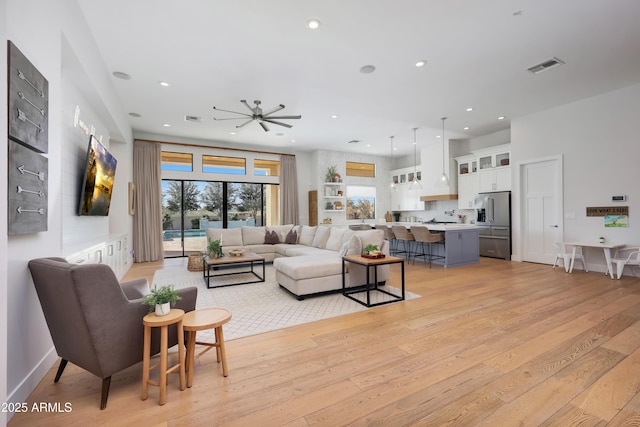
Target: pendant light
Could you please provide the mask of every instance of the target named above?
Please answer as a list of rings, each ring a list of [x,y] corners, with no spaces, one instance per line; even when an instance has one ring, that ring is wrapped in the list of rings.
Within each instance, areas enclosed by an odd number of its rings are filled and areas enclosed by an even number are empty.
[[[393,168],[394,149],[393,142],[394,136],[390,136],[391,156],[391,165]],[[395,181],[394,183],[393,174],[391,177],[391,182],[390,187],[392,190],[396,190],[397,188]]]
[[[416,134],[417,128],[413,128],[414,140],[413,145],[414,143],[414,178],[409,185],[409,190],[419,188],[417,189],[422,189],[422,187],[419,180],[418,181],[417,172],[417,149]]]
[[[445,145],[444,124],[447,117],[443,117],[441,118],[442,122],[442,174],[439,180],[438,181],[438,185],[443,186],[449,186],[449,179],[446,174],[445,167]]]

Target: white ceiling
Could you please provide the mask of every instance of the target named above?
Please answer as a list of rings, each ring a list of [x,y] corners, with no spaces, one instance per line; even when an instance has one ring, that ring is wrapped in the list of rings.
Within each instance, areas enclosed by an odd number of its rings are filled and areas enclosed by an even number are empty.
[[[131,80],[112,79],[126,112],[142,114],[140,118],[129,117],[134,131],[225,142],[240,146],[248,144],[275,151],[323,149],[389,155],[391,134],[401,155],[412,153],[412,128],[417,127],[418,144],[434,143],[442,131],[440,118],[447,115],[446,138],[478,136],[509,128],[510,119],[640,82],[640,1],[634,0],[243,0],[78,0],[109,71],[129,73]],[[302,116],[302,120],[287,120],[292,129],[271,125],[268,134],[255,122],[236,130],[241,121],[213,121],[213,117],[233,117],[211,107],[247,112],[239,100],[261,100],[265,111],[281,103],[287,107],[277,114]],[[554,56],[567,64],[534,76],[525,69]],[[319,30],[309,30],[305,24],[313,17],[322,21]],[[366,75],[359,71],[363,65],[375,65],[376,72]],[[201,123],[185,122],[184,115],[202,116]],[[422,58],[429,62],[422,69],[413,65]],[[159,80],[171,83],[169,87],[159,86]]]

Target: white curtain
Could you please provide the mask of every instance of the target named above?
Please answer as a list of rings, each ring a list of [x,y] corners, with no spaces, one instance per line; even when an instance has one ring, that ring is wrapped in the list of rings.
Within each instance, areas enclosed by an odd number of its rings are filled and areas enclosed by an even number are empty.
[[[297,180],[296,160],[295,156],[287,155],[281,155],[281,174],[280,181],[281,203],[281,224],[292,224],[299,225],[298,195]]]
[[[134,144],[134,163],[135,207],[133,230],[133,245],[135,262],[144,262],[155,261],[163,259],[162,218],[161,169],[161,145],[157,143],[140,141],[136,140]]]

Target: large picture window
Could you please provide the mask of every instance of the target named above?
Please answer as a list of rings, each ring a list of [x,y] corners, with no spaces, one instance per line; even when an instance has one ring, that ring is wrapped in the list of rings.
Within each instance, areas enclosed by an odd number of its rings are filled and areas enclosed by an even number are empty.
[[[347,212],[346,210],[347,219],[375,219],[375,210],[376,190],[376,186],[361,186],[347,185],[346,190],[346,194]]]
[[[279,186],[275,184],[174,180],[162,180],[162,196],[163,236],[165,257],[178,257],[200,252],[206,247],[206,228],[237,228],[245,226],[279,225]]]

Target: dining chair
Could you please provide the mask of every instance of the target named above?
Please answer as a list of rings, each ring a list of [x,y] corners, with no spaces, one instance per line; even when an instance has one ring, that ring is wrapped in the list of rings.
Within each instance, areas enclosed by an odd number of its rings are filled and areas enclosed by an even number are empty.
[[[562,260],[566,272],[569,272],[569,270],[573,253],[573,246],[561,242],[557,242],[553,244],[557,249],[556,257],[552,268],[554,268],[558,265],[558,261]],[[583,266],[584,271],[588,272],[586,265],[585,258],[582,251],[582,247],[576,245],[575,250],[575,254],[574,265],[576,260],[581,262]]]

